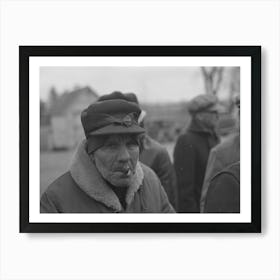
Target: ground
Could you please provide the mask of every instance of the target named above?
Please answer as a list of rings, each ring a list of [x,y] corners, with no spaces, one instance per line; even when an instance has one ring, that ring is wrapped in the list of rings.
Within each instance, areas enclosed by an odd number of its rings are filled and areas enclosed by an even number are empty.
[[[41,152],[40,157],[40,193],[42,194],[45,190],[49,184],[50,184],[57,178],[61,175],[68,170],[71,160],[73,156],[74,150],[69,150],[67,151],[55,151]],[[173,155],[174,143],[167,143],[169,144],[164,144],[164,145],[167,149],[170,155],[170,157],[173,161]]]
[[[61,151],[57,152],[53,151],[45,152],[41,152],[40,157],[40,193],[42,194],[48,185],[65,172],[67,171],[72,158],[73,152],[72,150],[68,151]]]

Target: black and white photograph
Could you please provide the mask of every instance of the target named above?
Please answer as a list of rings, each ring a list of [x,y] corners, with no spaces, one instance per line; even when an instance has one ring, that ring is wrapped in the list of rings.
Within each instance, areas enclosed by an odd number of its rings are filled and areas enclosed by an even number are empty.
[[[0,279],[27,280],[153,280],[280,280],[280,240],[280,145],[280,78],[280,1],[276,0],[218,0],[94,1],[62,0],[58,1],[2,0],[0,4],[0,223]]]
[[[40,173],[41,213],[142,213],[171,213],[175,211],[189,213],[204,212],[204,203],[206,212],[221,212],[240,213],[240,170],[240,138],[239,134],[240,82],[240,67],[122,67],[109,68],[41,67],[40,72]],[[138,191],[141,185],[143,192]],[[224,185],[223,192],[219,189]],[[101,152],[98,157],[99,148]],[[208,160],[211,149],[211,156]]]
[[[258,78],[260,74],[260,47],[130,47],[30,47],[20,46],[22,72],[26,74],[20,73],[21,92],[27,90],[29,95],[29,121],[25,105],[21,102],[22,116],[21,133],[24,127],[37,132],[37,138],[29,138],[29,155],[22,151],[22,168],[31,170],[27,186],[23,174],[21,188],[21,231],[55,231],[100,232],[179,232],[212,231],[217,232],[260,231],[260,183],[257,179],[260,166],[260,122],[256,123],[260,117],[260,90]],[[29,74],[29,85],[25,84],[23,76]],[[32,230],[25,228],[26,223],[33,226]],[[255,120],[254,132],[251,124]],[[26,143],[21,143],[22,150]]]

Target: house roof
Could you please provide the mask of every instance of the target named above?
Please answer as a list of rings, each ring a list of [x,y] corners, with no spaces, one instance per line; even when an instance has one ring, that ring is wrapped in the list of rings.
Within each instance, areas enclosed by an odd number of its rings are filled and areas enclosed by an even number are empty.
[[[51,116],[56,116],[63,115],[63,114],[75,101],[79,96],[84,95],[92,95],[93,99],[93,101],[98,98],[98,97],[97,93],[87,86],[87,87],[80,88],[69,93],[65,93],[58,97],[54,104],[51,105],[49,112]]]

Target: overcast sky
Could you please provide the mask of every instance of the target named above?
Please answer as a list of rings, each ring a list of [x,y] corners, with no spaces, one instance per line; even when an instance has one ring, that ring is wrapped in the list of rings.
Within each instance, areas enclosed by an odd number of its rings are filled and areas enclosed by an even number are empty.
[[[204,93],[204,86],[200,68],[198,67],[41,67],[40,72],[40,95],[41,99],[46,100],[48,96],[51,87],[54,86],[59,94],[63,93],[66,90],[70,91],[76,86],[89,86],[96,91],[98,95],[108,94],[116,90],[124,92],[133,92],[137,94],[140,102],[170,102],[185,101],[199,94]]]

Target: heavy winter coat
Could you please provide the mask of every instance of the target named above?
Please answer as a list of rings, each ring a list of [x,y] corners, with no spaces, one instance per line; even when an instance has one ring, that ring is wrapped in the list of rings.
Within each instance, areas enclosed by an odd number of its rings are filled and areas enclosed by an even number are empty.
[[[174,165],[177,178],[178,198],[178,212],[200,212],[200,196],[208,158],[210,150],[218,143],[218,139],[215,133],[210,131],[203,127],[204,126],[194,119],[193,120],[187,132],[179,137],[174,150]]]
[[[217,174],[211,179],[209,187],[205,201],[205,207],[204,212],[209,213],[240,213],[240,161],[227,167]]]
[[[212,149],[210,153],[207,165],[206,172],[202,189],[201,193],[200,206],[200,211],[204,213],[204,208],[205,200],[210,183],[213,177],[217,175],[222,170],[228,166],[240,161],[240,133],[235,133]]]
[[[153,139],[146,135],[143,144],[143,149],[140,154],[140,161],[151,168],[156,174],[159,178],[167,194],[168,198],[172,205],[176,208],[177,200],[177,196],[176,177],[174,169],[169,155],[165,147],[164,147]]]
[[[168,213],[174,211],[168,200],[167,196],[158,178],[152,170],[146,166],[138,162],[136,168],[135,177],[132,185],[128,188],[125,199],[127,207],[124,209],[115,193],[112,189],[100,174],[86,152],[84,142],[79,147],[69,171],[61,176],[49,186],[41,198],[41,213],[138,213],[142,212],[151,213]]]

